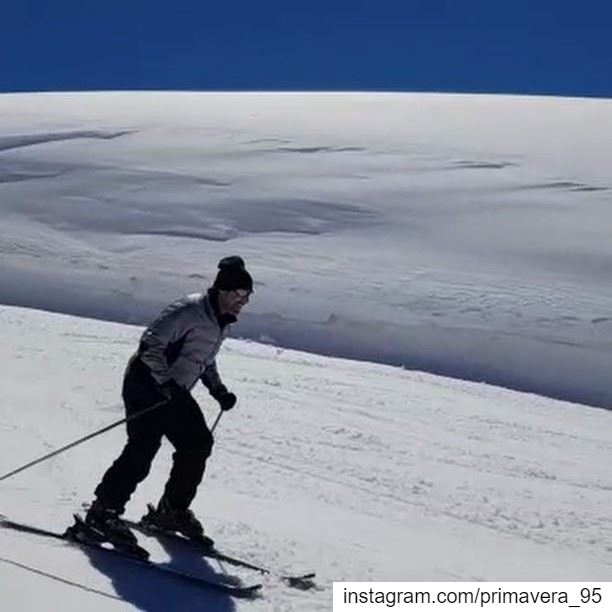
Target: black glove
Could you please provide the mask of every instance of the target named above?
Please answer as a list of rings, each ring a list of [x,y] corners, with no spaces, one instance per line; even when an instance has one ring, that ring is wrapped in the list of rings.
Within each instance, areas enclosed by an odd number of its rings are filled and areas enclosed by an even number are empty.
[[[226,390],[215,394],[214,397],[218,402],[220,406],[223,411],[227,411],[233,408],[237,402],[237,398],[235,394]]]

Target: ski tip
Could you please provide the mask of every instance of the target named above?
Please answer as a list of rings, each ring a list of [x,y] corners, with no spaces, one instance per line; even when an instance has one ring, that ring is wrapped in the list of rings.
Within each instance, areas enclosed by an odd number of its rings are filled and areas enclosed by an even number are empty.
[[[229,587],[230,591],[229,591],[233,596],[241,598],[249,598],[253,599],[259,597],[261,593],[263,587],[262,583],[243,587]]]
[[[281,579],[289,586],[301,590],[308,590],[312,589],[316,587],[316,583],[314,582],[315,574],[314,572],[296,576],[285,576]]]

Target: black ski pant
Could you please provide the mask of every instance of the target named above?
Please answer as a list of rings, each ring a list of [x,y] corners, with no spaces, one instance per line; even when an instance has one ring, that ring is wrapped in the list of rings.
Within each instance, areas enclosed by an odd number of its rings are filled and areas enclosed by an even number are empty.
[[[212,450],[213,438],[198,404],[187,390],[177,390],[171,400],[148,413],[127,422],[128,441],[121,454],[106,472],[95,491],[96,498],[105,505],[123,512],[126,504],[138,485],[148,475],[153,460],[161,446],[162,438],[166,437],[174,447],[173,463],[163,496],[169,507],[177,509],[187,509],[196,495],[197,488],[203,477],[206,461]],[[138,357],[134,357],[128,366],[124,379],[122,392],[127,418],[155,404],[164,399],[148,367]]]

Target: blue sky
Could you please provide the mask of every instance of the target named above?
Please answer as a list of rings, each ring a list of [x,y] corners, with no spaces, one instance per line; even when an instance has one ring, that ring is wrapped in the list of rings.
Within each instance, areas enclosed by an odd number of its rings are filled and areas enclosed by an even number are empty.
[[[612,97],[612,3],[607,0],[516,0],[509,2],[470,0],[333,0],[235,1],[175,0],[165,2],[133,0],[13,0],[2,3],[0,30],[0,91],[147,89],[211,90],[349,90],[483,92],[522,93]]]

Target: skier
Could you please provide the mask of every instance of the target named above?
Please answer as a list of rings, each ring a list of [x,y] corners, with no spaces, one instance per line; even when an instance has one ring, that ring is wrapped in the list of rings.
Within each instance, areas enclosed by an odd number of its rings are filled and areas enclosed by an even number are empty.
[[[86,524],[109,539],[136,543],[136,538],[120,518],[130,497],[139,483],[145,479],[164,436],[174,445],[173,463],[169,478],[157,507],[152,507],[142,521],[163,531],[178,532],[189,538],[212,541],[204,535],[203,525],[189,508],[204,474],[206,461],[212,450],[213,438],[199,406],[190,392],[199,378],[224,412],[234,407],[238,398],[223,385],[218,372],[215,358],[228,331],[228,325],[236,321],[253,290],[253,282],[241,257],[233,256],[221,259],[213,286],[204,294],[192,294],[171,303],[143,333],[138,350],[130,359],[125,373],[122,392],[127,417],[157,404],[160,406],[127,422],[128,440],[121,454],[106,472],[95,490],[95,499],[86,516]]]

